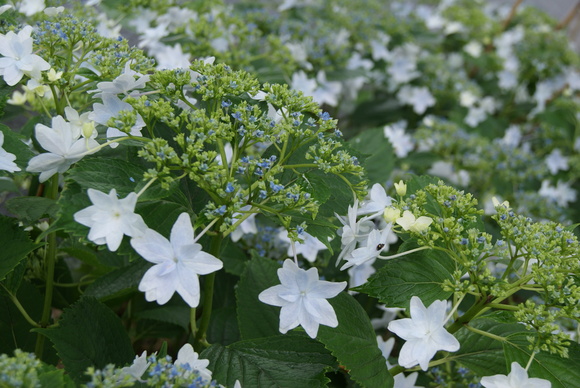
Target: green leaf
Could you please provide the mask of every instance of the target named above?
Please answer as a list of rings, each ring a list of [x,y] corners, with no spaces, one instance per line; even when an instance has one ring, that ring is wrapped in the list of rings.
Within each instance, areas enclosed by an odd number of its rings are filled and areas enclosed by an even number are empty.
[[[460,350],[452,354],[451,357],[480,376],[485,376],[499,374],[507,375],[511,367],[511,363],[515,361],[525,368],[531,356],[531,352],[528,347],[530,343],[527,338],[536,334],[527,330],[524,325],[515,323],[501,323],[502,317],[486,317],[469,323],[473,327],[500,337],[504,337],[506,341],[501,341],[464,329],[455,334],[461,345]],[[580,379],[580,371],[577,366],[580,362],[580,345],[572,342],[569,348],[569,359],[543,352],[536,354],[529,370],[529,376],[549,380],[554,388],[573,387]]]
[[[264,304],[258,299],[258,295],[264,290],[279,283],[277,273],[277,269],[281,267],[275,261],[258,257],[254,257],[248,264],[239,282],[236,290],[236,294],[238,306],[238,320],[241,337],[244,339],[248,339],[271,336],[279,334],[279,318],[280,308]]]
[[[418,296],[427,307],[435,300],[446,300],[452,292],[444,291],[441,286],[445,279],[452,280],[452,274],[456,268],[456,263],[443,252],[431,250],[424,250],[409,254],[403,257],[388,260],[365,284],[354,290],[365,293],[378,299],[389,307],[395,307],[408,308],[412,296]],[[406,251],[413,247],[412,242],[401,244],[400,252]]]
[[[394,167],[396,158],[391,144],[385,136],[383,128],[372,128],[363,131],[348,141],[352,148],[366,156],[359,160],[365,169],[370,184],[379,183],[383,183],[389,178]]]
[[[135,312],[134,317],[141,319],[148,319],[173,324],[181,327],[185,330],[189,330],[190,316],[191,308],[183,303],[183,300],[172,298],[169,302],[161,306],[156,304],[148,303],[145,305],[145,309],[140,311]]]
[[[125,197],[132,192],[137,192],[145,186],[147,182],[143,181],[143,175],[147,170],[135,164],[120,159],[100,158],[90,158],[83,160],[76,164],[75,168],[69,170],[67,179],[77,182],[82,188],[86,189],[91,188],[108,194],[114,187],[121,198]],[[165,190],[158,184],[153,184],[139,197],[139,201],[144,201],[164,198],[171,194],[171,190]]]
[[[110,363],[120,366],[133,362],[134,354],[131,343],[119,318],[107,307],[99,302],[94,298],[84,297],[69,308],[65,309],[57,327],[45,329],[33,329],[50,339],[63,363],[68,374],[78,383],[88,379],[84,374],[87,367],[92,366],[99,369]]]
[[[480,376],[499,374],[507,374],[506,363],[502,343],[494,339],[471,331],[464,328],[454,334],[460,343],[460,350],[450,356],[455,359],[464,366]],[[525,331],[525,326],[515,323],[503,323],[495,319],[490,319],[486,317],[469,323],[473,327],[500,337],[506,337],[515,333],[520,333]]]
[[[393,387],[394,383],[393,378],[388,371],[386,361],[378,347],[375,332],[365,311],[355,299],[346,293],[341,293],[336,297],[329,300],[336,312],[339,324],[336,328],[320,325],[317,339],[324,344],[345,368],[353,379],[363,387]]]
[[[240,334],[237,319],[237,311],[235,307],[224,307],[222,308],[214,309],[212,313],[210,325],[207,332],[207,338],[209,343],[219,343],[223,345],[228,345],[240,340]]]
[[[528,371],[529,377],[534,377],[546,379],[552,383],[552,388],[563,388],[576,386],[580,380],[580,370],[577,365],[580,365],[580,345],[572,341],[569,348],[569,358],[563,358],[557,355],[544,352],[536,354]],[[517,333],[508,337],[509,341],[503,344],[504,351],[506,362],[509,366],[513,361],[517,361],[524,369],[531,356],[531,352],[528,347],[529,343],[528,339],[530,332],[524,333]]]
[[[129,265],[125,267],[117,269],[99,278],[86,289],[84,296],[93,297],[103,301],[130,294],[136,291],[139,283],[145,273],[152,265],[146,261],[140,259],[133,262]]]
[[[6,202],[6,206],[9,211],[28,224],[35,222],[44,217],[48,217],[52,218],[56,217],[59,207],[55,200],[43,197],[23,196],[13,198]]]
[[[225,347],[216,343],[202,353],[201,357],[211,360],[208,368],[213,371],[213,378],[223,385],[232,387],[237,379],[244,388],[263,388],[272,387],[281,388],[285,387],[292,388],[299,387],[304,388],[325,387],[328,380],[324,375],[325,369],[335,365],[335,360],[324,347],[323,345],[302,335],[290,334],[238,342]]]
[[[248,260],[248,256],[244,250],[237,244],[235,243],[228,237],[224,244],[220,254],[220,258],[224,264],[224,269],[227,273],[239,276],[243,273],[245,267]]]
[[[5,125],[0,124],[0,131],[2,131],[4,135],[4,142],[2,146],[6,151],[15,155],[16,157],[15,163],[24,171],[29,161],[34,155],[34,154],[27,145],[22,141],[27,139],[23,136],[13,131]]]
[[[25,259],[28,254],[43,244],[36,244],[30,240],[27,233],[20,227],[16,224],[14,219],[0,215],[0,236],[1,240],[0,259],[0,281],[4,279],[8,273],[12,271],[17,266],[21,260]]]

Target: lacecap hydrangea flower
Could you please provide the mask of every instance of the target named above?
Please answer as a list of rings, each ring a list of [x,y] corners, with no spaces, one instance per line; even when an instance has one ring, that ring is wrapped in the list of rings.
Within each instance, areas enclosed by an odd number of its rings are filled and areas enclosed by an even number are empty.
[[[320,280],[316,267],[306,270],[299,268],[293,260],[289,259],[284,261],[283,268],[278,269],[278,274],[281,284],[269,288],[259,293],[259,300],[270,305],[281,307],[279,331],[284,334],[288,331],[300,325],[311,338],[315,338],[320,324],[332,327],[338,327],[338,322],[335,311],[327,300],[336,296],[347,286],[346,282],[335,283]]]

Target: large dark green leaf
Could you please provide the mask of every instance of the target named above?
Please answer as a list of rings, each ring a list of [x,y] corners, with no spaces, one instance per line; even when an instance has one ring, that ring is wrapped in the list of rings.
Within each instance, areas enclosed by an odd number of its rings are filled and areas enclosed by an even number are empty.
[[[264,290],[279,283],[277,275],[277,270],[281,266],[272,260],[258,257],[254,257],[248,264],[243,274],[236,290],[236,294],[238,306],[238,320],[240,333],[243,339],[248,339],[271,336],[279,334],[279,318],[280,308],[264,304],[258,299],[258,295]]]
[[[45,329],[34,329],[34,331],[40,332],[51,340],[68,373],[77,383],[86,380],[84,373],[87,367],[92,366],[102,368],[110,363],[121,366],[131,362],[135,356],[128,336],[120,320],[110,309],[93,298],[86,297],[80,300],[64,312],[57,327]]]
[[[243,388],[266,388],[270,387],[283,388],[306,388],[325,387],[328,380],[324,375],[325,370],[335,365],[336,361],[320,343],[301,335],[289,334],[237,342],[226,347],[217,344],[213,345],[202,353],[201,357],[211,360],[208,368],[213,371],[213,378],[225,386],[232,387],[237,379]]]
[[[0,280],[3,280],[9,272],[13,270],[30,252],[42,245],[43,244],[36,244],[30,240],[27,233],[20,227],[16,224],[14,219],[0,215],[0,240],[1,244],[0,255]]]
[[[38,220],[43,217],[55,217],[59,208],[55,200],[43,197],[34,197],[23,196],[19,197],[15,197],[6,202],[6,206],[9,211],[25,222],[30,224]]]
[[[429,305],[436,300],[446,300],[452,292],[444,291],[441,286],[445,279],[452,280],[452,275],[456,268],[455,262],[443,252],[431,250],[422,250],[402,257],[388,260],[364,285],[356,288],[357,291],[365,293],[378,299],[389,307],[398,307],[407,308],[412,296],[419,296],[425,305]],[[413,247],[412,243],[404,243],[399,251],[406,251]]]
[[[132,192],[137,192],[144,187],[147,182],[143,181],[143,175],[147,170],[135,164],[120,159],[104,158],[89,158],[81,161],[72,169],[68,173],[68,178],[78,183],[82,188],[86,189],[91,188],[105,193],[109,193],[114,188],[121,197],[125,197]],[[171,190],[162,189],[159,184],[153,184],[139,197],[139,201],[144,201],[163,198],[171,194]]]
[[[103,301],[130,294],[136,291],[139,283],[145,273],[152,265],[146,261],[139,259],[127,266],[115,270],[99,278],[86,289],[85,296],[93,297]]]
[[[365,311],[355,299],[346,293],[341,293],[336,297],[329,300],[336,312],[339,324],[335,329],[325,326],[320,326],[317,337],[348,371],[350,376],[363,387],[373,388],[378,387],[393,387],[394,382],[386,366],[386,361],[378,347],[375,332]]]

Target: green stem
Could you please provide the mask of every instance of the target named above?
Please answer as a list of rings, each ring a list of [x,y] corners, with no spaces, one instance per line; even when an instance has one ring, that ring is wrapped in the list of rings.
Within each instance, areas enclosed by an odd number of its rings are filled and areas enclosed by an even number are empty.
[[[473,332],[501,342],[505,342],[506,340],[506,338],[484,331],[480,330],[468,325],[464,326],[469,330]]]
[[[0,282],[0,286],[2,286],[11,300],[17,308],[21,313],[27,322],[34,327],[40,327],[38,323],[33,320],[29,315],[25,309],[21,304],[15,295],[14,295],[1,283]]]
[[[49,326],[50,321],[54,284],[54,277],[57,248],[56,232],[52,232],[47,237],[47,251],[45,260],[46,276],[46,285],[43,309],[39,326],[45,328]],[[59,181],[59,174],[57,173],[51,178],[50,187],[47,193],[47,197],[51,199],[56,199],[58,195]],[[35,354],[38,359],[42,359],[45,338],[43,334],[38,333],[35,349]]]
[[[199,351],[204,347],[208,346],[205,336],[210,320],[212,311],[213,299],[213,294],[215,279],[215,271],[213,273],[206,275],[204,284],[203,307],[202,314],[198,330],[195,335],[193,348]],[[209,253],[216,257],[219,257],[223,237],[221,233],[219,233],[212,237]],[[194,316],[189,319],[195,319]]]
[[[483,298],[476,303],[464,314],[451,325],[446,329],[449,333],[453,334],[466,324],[470,322],[474,318],[487,306],[487,298]]]

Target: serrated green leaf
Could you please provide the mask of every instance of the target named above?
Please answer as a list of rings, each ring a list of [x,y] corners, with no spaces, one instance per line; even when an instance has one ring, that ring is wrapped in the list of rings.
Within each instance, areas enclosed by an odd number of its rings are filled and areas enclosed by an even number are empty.
[[[279,317],[280,309],[276,307],[265,304],[258,300],[258,295],[264,290],[279,283],[277,273],[277,269],[281,267],[275,261],[263,258],[254,257],[248,264],[240,280],[236,289],[236,295],[238,307],[238,321],[241,337],[244,339],[250,339],[271,336],[279,334]]]
[[[353,379],[363,387],[373,388],[378,387],[393,387],[394,381],[386,366],[386,361],[378,347],[375,332],[365,311],[355,299],[346,293],[341,293],[336,297],[329,300],[337,315],[339,325],[335,328],[320,325],[317,338],[324,344],[345,368]]]
[[[238,342],[225,347],[216,343],[202,353],[201,357],[211,360],[208,368],[213,372],[213,378],[223,385],[232,387],[237,379],[244,388],[266,388],[270,387],[283,388],[306,388],[325,387],[328,380],[324,375],[325,369],[335,365],[335,360],[324,347],[323,345],[311,339],[301,335],[289,334]]]
[[[132,192],[137,192],[145,186],[147,182],[143,181],[143,175],[147,170],[135,164],[120,159],[104,158],[91,158],[83,160],[76,164],[75,168],[69,170],[67,179],[77,182],[82,188],[86,189],[91,188],[108,194],[114,187],[121,198],[125,197]],[[166,197],[173,191],[164,189],[158,184],[153,183],[139,198],[139,201],[145,201],[159,199]]]
[[[58,211],[59,206],[55,200],[43,197],[24,196],[12,198],[6,202],[6,206],[9,211],[25,222],[29,224],[39,220],[41,218],[46,217],[55,218]]]
[[[366,172],[370,184],[379,183],[383,183],[388,180],[395,165],[396,157],[391,144],[385,136],[383,128],[374,128],[365,130],[349,140],[349,144],[357,151],[365,155],[360,161]]]
[[[120,366],[133,362],[134,354],[129,338],[119,318],[106,306],[98,302],[95,298],[84,297],[64,311],[57,327],[45,329],[33,329],[50,339],[63,363],[68,374],[78,383],[88,379],[84,373],[87,367],[92,366],[100,369],[110,363]]]
[[[36,244],[30,240],[27,233],[20,227],[16,224],[14,219],[4,216],[0,216],[0,236],[1,240],[0,259],[0,281],[4,279],[8,273],[14,269],[21,260],[25,259],[27,255],[35,249],[41,246],[43,244]]]
[[[117,269],[99,278],[86,289],[84,295],[88,297],[93,297],[103,301],[130,294],[136,291],[139,283],[145,273],[152,265],[144,260],[138,260],[125,267]]]
[[[412,296],[419,296],[425,305],[429,305],[436,300],[446,300],[452,292],[444,291],[441,286],[445,279],[452,280],[452,275],[456,268],[456,263],[443,252],[431,250],[423,250],[398,258],[387,260],[383,267],[370,277],[365,285],[355,288],[356,291],[365,293],[378,299],[389,307],[395,307],[408,308]],[[413,243],[408,242],[402,245],[400,249],[401,252],[409,250]]]

